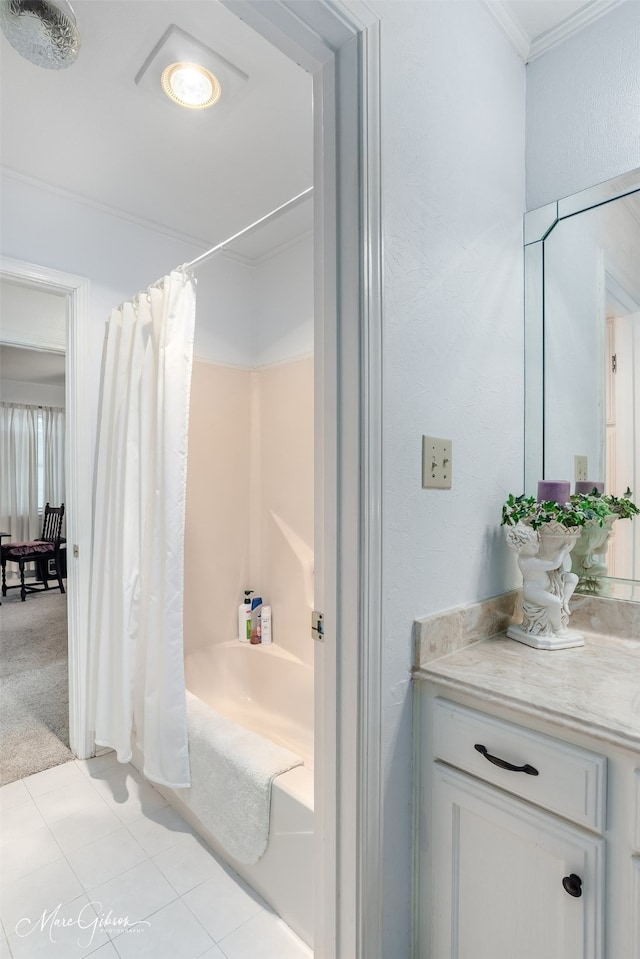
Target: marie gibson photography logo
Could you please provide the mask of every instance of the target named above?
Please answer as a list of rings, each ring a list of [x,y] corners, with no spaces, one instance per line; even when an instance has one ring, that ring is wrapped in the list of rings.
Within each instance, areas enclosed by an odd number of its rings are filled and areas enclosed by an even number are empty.
[[[111,909],[104,914],[101,902],[91,901],[80,908],[76,916],[65,912],[61,903],[50,910],[44,909],[42,914],[38,919],[22,918],[16,923],[15,931],[18,936],[25,938],[38,932],[47,933],[49,939],[53,944],[57,941],[55,933],[63,929],[78,927],[78,947],[91,946],[98,931],[138,933],[143,932],[152,924],[145,920],[132,920],[127,916],[116,916]]]

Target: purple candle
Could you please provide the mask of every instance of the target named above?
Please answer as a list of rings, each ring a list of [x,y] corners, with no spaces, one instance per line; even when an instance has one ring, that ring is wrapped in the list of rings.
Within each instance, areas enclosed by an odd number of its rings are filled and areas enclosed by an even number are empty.
[[[604,492],[604,482],[586,480],[588,481],[576,481],[575,486],[575,493],[588,495],[591,494],[594,488],[602,495]]]
[[[543,480],[538,482],[537,495],[538,502],[544,502],[553,501],[563,505],[569,501],[570,497],[570,481],[545,481]]]

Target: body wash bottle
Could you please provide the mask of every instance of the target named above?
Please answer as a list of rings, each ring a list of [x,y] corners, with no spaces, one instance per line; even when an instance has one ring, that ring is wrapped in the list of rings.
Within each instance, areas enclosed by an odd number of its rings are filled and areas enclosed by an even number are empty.
[[[238,637],[241,642],[250,642],[251,624],[251,596],[252,590],[244,590],[244,601],[240,605],[238,611]]]

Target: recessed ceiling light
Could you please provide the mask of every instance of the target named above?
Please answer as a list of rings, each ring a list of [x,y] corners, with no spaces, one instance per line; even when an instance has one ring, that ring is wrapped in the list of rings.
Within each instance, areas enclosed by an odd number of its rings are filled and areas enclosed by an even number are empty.
[[[221,95],[221,87],[219,82],[213,74],[205,68],[195,63],[179,62],[167,66],[163,71],[161,77],[162,88],[166,95],[174,102],[184,107],[194,109],[202,109],[210,107],[217,103]]]

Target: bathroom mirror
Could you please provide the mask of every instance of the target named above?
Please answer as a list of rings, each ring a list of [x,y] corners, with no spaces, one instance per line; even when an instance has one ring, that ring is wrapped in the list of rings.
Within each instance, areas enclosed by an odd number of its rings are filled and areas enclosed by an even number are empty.
[[[525,492],[535,494],[538,479],[576,479],[576,456],[587,458],[587,479],[604,482],[606,492],[621,496],[630,487],[635,502],[640,506],[640,168],[626,175],[528,213],[524,225],[525,257]],[[640,519],[616,521],[607,555],[608,575],[602,587],[605,594],[640,601]]]

